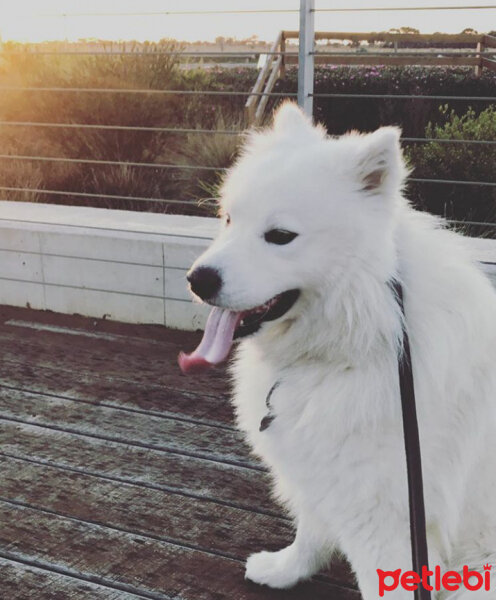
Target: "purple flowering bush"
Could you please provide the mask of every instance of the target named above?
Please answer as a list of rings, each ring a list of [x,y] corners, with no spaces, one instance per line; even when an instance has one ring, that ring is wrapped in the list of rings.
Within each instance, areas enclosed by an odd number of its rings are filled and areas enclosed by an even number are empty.
[[[314,115],[317,120],[323,123],[331,134],[341,134],[350,130],[371,131],[382,125],[396,124],[401,126],[406,137],[422,137],[429,122],[435,123],[441,122],[438,107],[447,101],[434,99],[354,98],[319,98],[317,94],[358,94],[468,96],[496,96],[496,74],[485,69],[481,77],[476,77],[472,68],[422,67],[418,66],[402,67],[377,66],[372,67],[330,66],[317,66],[315,72],[314,92],[317,96],[314,101]],[[489,102],[463,101],[455,100],[451,103],[457,114],[464,114],[470,106],[477,112],[486,109]],[[278,83],[278,91],[294,91],[297,87],[297,70],[291,67],[287,73],[285,80]]]

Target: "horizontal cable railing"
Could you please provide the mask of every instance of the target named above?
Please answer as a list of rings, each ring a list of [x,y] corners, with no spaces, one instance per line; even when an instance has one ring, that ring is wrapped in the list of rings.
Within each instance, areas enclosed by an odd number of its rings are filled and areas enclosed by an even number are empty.
[[[194,95],[243,96],[293,97],[297,96],[296,92],[266,92],[203,90],[171,90],[104,88],[47,87],[19,86],[0,86],[0,91],[25,91],[48,92],[93,93],[145,94],[184,95]],[[487,101],[490,102],[496,102],[496,96],[470,96],[415,94],[382,94],[342,93],[313,93],[312,96],[316,98],[361,98],[368,99],[375,98],[412,100],[410,99],[431,100]]]
[[[288,13],[299,14],[299,9],[255,9],[193,10],[149,11],[123,12],[83,12],[61,13],[40,13],[35,16],[39,17],[123,17],[146,16],[210,15],[233,14],[279,14]],[[371,12],[394,11],[421,11],[454,10],[483,10],[496,8],[496,5],[454,5],[450,6],[422,6],[390,7],[345,7],[323,8],[312,9],[312,12]]]
[[[52,56],[77,56],[84,57],[93,56],[109,58],[126,56],[143,59],[161,56],[168,56],[178,58],[186,57],[239,58],[252,58],[260,55],[267,56],[297,56],[298,52],[296,47],[294,50],[284,51],[274,51],[262,49],[255,49],[248,51],[233,52],[213,51],[190,52],[186,51],[155,51],[151,52],[141,51],[117,51],[111,50],[89,51],[54,51],[28,50],[22,51],[0,50],[0,57],[17,56],[41,57]],[[340,57],[359,56],[365,59],[372,56],[385,57],[425,57],[431,54],[439,54],[445,57],[472,56],[482,57],[486,56],[491,57],[496,55],[496,51],[481,51],[462,48],[458,50],[446,51],[442,48],[434,49],[427,48],[422,51],[394,50],[386,50],[373,52],[356,49],[345,51],[331,51],[317,50],[311,53],[315,56],[330,57]]]
[[[405,137],[400,138],[403,142],[418,143],[432,143],[449,144],[472,145],[496,145],[496,141],[490,140],[482,140],[460,139],[436,138],[425,138]]]
[[[26,121],[0,121],[0,126],[27,127],[39,127],[100,130],[161,133],[174,134],[228,135],[241,136],[245,134],[244,130],[228,130],[208,129],[186,128],[177,128],[142,126],[108,125],[100,124],[66,123],[31,122]],[[437,138],[401,137],[402,142],[421,143],[428,143],[432,142],[444,144],[496,145],[496,141],[490,140],[481,140]]]
[[[154,89],[135,89],[113,88],[88,88],[66,87],[11,86],[0,86],[0,92],[7,91],[58,92],[79,93],[105,93],[128,94],[165,95],[199,95],[222,96],[248,96],[252,95],[278,97],[295,97],[297,92],[274,92],[268,93],[260,92],[254,94],[250,91],[194,90]]]
[[[457,51],[445,51],[439,48],[435,53],[430,49],[422,51],[407,51],[400,49],[396,51],[379,51],[375,52],[367,51],[355,51],[351,50],[347,52],[317,51],[312,52],[313,56],[332,57],[360,57],[365,60],[369,57],[382,57],[386,58],[393,57],[407,57],[411,58],[418,57],[427,57],[432,54],[437,54],[444,57],[477,56],[477,57],[492,56],[496,56],[496,51],[481,51],[466,49],[461,49]],[[285,55],[296,54],[296,52],[290,53],[289,52]]]
[[[225,168],[210,166],[205,166],[186,164],[176,164],[154,163],[127,161],[91,159],[79,158],[57,157],[4,154],[0,154],[0,159],[23,161],[37,161],[59,163],[75,163],[95,165],[114,166],[142,167],[160,169],[200,170],[210,170],[214,171],[225,170]]]
[[[40,145],[29,150],[24,142],[21,150],[7,148],[0,156],[0,162],[9,165],[24,163],[44,176],[40,179],[20,185],[16,180],[0,181],[0,193],[44,197],[53,202],[70,198],[90,201],[97,205],[102,201],[121,203],[132,202],[146,206],[159,206],[196,207],[195,201],[179,198],[182,182],[188,180],[189,184],[202,178],[201,171],[205,172],[205,178],[198,183],[205,186],[202,193],[197,190],[187,192],[192,199],[195,194],[215,194],[216,177],[226,171],[226,165],[213,166],[219,162],[208,158],[203,162],[191,152],[181,159],[180,153],[160,153],[150,156],[145,146],[143,153],[135,152],[124,153],[120,150],[134,138],[123,135],[135,133],[154,134],[153,142],[169,144],[175,149],[190,140],[189,136],[208,136],[204,143],[218,143],[216,136],[232,138],[235,145],[244,132],[242,120],[222,123],[220,128],[212,128],[212,119],[190,127],[188,119],[174,127],[168,118],[152,119],[144,115],[142,122],[151,124],[111,124],[112,118],[102,119],[102,123],[85,122],[84,117],[73,116],[75,122],[61,122],[72,118],[69,114],[59,114],[60,122],[43,121],[44,113],[34,113],[23,121],[20,114],[5,113],[0,116],[0,128],[27,128],[23,135],[28,135],[29,128],[38,129],[36,135],[56,138],[58,134],[42,131],[50,129],[68,130],[68,136],[93,140],[111,140],[108,152],[94,152],[103,158],[91,157],[91,143],[81,145],[82,151],[75,151],[69,142],[45,152],[39,148],[52,147]],[[66,43],[54,50],[52,44],[28,45],[20,50],[17,46],[0,48],[0,58],[14,57],[10,64],[16,65],[15,57],[102,57],[109,60],[122,57],[122,63],[109,64],[135,65],[128,58],[146,61],[163,57],[185,69],[214,66],[221,67],[233,58],[231,66],[250,68],[252,73],[258,61],[262,68],[252,90],[236,89],[232,83],[222,84],[235,89],[215,89],[217,85],[209,85],[202,79],[199,86],[185,84],[186,89],[165,78],[148,87],[130,80],[85,78],[86,83],[104,83],[104,85],[75,85],[76,79],[67,80],[68,85],[53,85],[64,80],[56,78],[25,80],[21,78],[0,78],[0,98],[9,98],[9,93],[26,94],[26,98],[41,97],[46,103],[51,96],[61,95],[69,104],[75,97],[78,102],[92,94],[100,97],[90,102],[101,103],[113,102],[112,95],[116,96],[116,104],[128,96],[133,102],[155,96],[165,103],[167,97],[184,97],[184,103],[194,102],[204,97],[223,106],[231,97],[233,106],[247,99],[246,107],[251,102],[251,115],[257,115],[256,126],[263,123],[264,111],[272,110],[278,101],[297,98],[296,91],[292,91],[291,86],[277,85],[285,76],[287,67],[299,61],[298,31],[283,31],[273,45],[255,42],[253,47],[220,50],[213,48],[192,49],[164,44],[146,45],[109,44],[94,42],[79,47]],[[333,65],[369,65],[384,66],[380,61],[384,59],[385,65],[462,65],[479,77],[483,69],[496,72],[496,38],[483,34],[441,34],[417,35],[410,33],[404,36],[391,32],[363,34],[339,32],[333,39],[333,32],[317,32],[314,40],[335,43],[337,39],[352,45],[346,49],[315,43],[308,54],[312,61]],[[345,91],[327,92],[322,87],[307,95],[324,105],[335,106],[334,101],[345,100],[378,100],[397,101],[403,106],[405,101],[418,101],[423,110],[428,102],[444,102],[463,107],[468,103],[478,103],[490,105],[496,101],[490,87],[479,86],[477,94],[455,93],[419,93],[422,89],[419,83],[413,93],[388,93],[388,86],[385,93],[368,91],[364,92]],[[244,8],[223,10],[210,9],[113,12],[78,12],[61,14],[41,13],[35,16],[46,17],[80,18],[91,17],[177,16],[194,15],[203,16],[265,14],[299,14],[300,10],[291,8],[271,9]],[[420,6],[413,3],[406,6],[341,6],[313,8],[314,14],[337,13],[407,12],[426,11],[488,11],[496,9],[496,4],[478,5]],[[470,147],[469,152],[490,152],[496,145],[496,139],[463,139],[434,137],[437,132],[431,131],[432,136],[422,137],[414,134],[423,132],[412,128],[401,140],[410,146],[430,144],[462,149]],[[123,179],[113,188],[120,193],[98,193],[98,187],[112,191],[112,178],[119,168],[126,172],[132,170],[132,177],[142,169],[155,170],[151,177],[160,178],[156,186],[143,187],[143,194],[127,195],[121,192]],[[486,181],[484,175],[473,175],[474,181],[462,179],[465,174],[460,173],[456,179],[437,177],[409,177],[409,182],[428,190],[430,184],[442,186],[448,196],[455,186],[485,188],[492,197],[496,182]],[[73,191],[64,189],[74,184],[50,179],[44,180],[46,170],[42,165],[81,165],[81,180],[89,187]],[[451,225],[496,226],[496,224],[481,222],[475,219],[463,221],[447,219]],[[105,169],[109,176],[104,186],[95,174]],[[200,201],[209,210],[215,202],[212,196]],[[175,181],[175,186],[161,187],[168,177]],[[160,189],[169,189],[164,198],[157,197]],[[124,87],[104,86],[119,81]],[[135,122],[134,119],[119,118],[117,113],[116,120]],[[443,92],[447,89],[436,86],[432,91]],[[8,131],[9,136],[17,135],[17,131]],[[416,41],[422,46],[407,46]],[[34,64],[53,64],[48,61]],[[297,40],[294,44],[287,42],[291,39]],[[197,145],[205,141],[200,138]],[[147,174],[138,177],[149,178]],[[433,110],[427,105],[426,111]],[[142,188],[132,187],[133,191]],[[366,48],[361,42],[369,44]],[[123,158],[127,153],[129,160]]]
[[[62,50],[58,51],[30,50],[19,51],[9,50],[0,50],[0,56],[77,56],[87,57],[88,56],[119,57],[126,56],[142,58],[153,58],[158,56],[185,57],[220,57],[224,58],[247,57],[251,57],[262,54],[265,55],[283,55],[284,52],[276,52],[262,49],[234,52],[212,51],[165,51],[159,50],[155,51],[143,51],[139,50],[131,51],[109,50],[103,49],[99,51],[68,51]]]
[[[351,7],[321,8],[315,9],[311,12],[332,13],[361,12],[388,12],[423,11],[442,11],[465,10],[487,10],[496,9],[496,5],[466,5],[436,6],[425,6],[416,6],[376,7]]]
[[[310,95],[316,98],[353,98],[374,99],[423,100],[437,100],[450,101],[454,100],[459,101],[479,101],[496,102],[496,96],[469,96],[451,95],[407,94],[385,94],[353,93],[314,93]]]
[[[435,183],[439,184],[460,185],[483,186],[496,187],[496,182],[475,181],[459,180],[452,180],[429,178],[409,178],[406,180],[410,182],[423,183]]]
[[[486,227],[495,228],[496,230],[496,223],[492,223],[477,221],[465,220],[461,220],[447,219],[446,222],[453,225],[470,226]]]
[[[167,16],[204,15],[249,14],[268,14],[299,13],[299,9],[291,9],[243,9],[201,10],[142,11],[132,12],[82,12],[60,13],[40,13],[34,16],[41,17],[124,17],[147,16]]]
[[[409,177],[406,181],[418,183],[432,183],[452,185],[462,185],[483,186],[496,187],[496,182],[475,181],[465,180],[460,180],[425,178],[417,178]],[[41,193],[48,193],[67,195],[80,195],[83,197],[105,197],[104,195],[83,193],[79,194],[75,192],[65,191],[58,191],[17,187],[0,187],[0,190],[32,192]],[[229,169],[225,167],[214,167],[190,166],[190,168],[201,170],[206,169],[222,172]],[[146,198],[133,198],[126,196],[113,196],[107,195],[108,198],[141,200],[160,201],[160,199]],[[107,161],[90,161],[100,165],[106,165]],[[134,163],[133,166],[144,166],[148,167],[153,165],[138,163]],[[128,165],[131,163],[125,162],[120,162],[119,165]],[[73,162],[81,162],[85,163],[84,159],[81,161],[75,158]],[[171,165],[172,168],[181,168],[181,166]],[[171,200],[170,203],[177,203],[180,201]],[[23,157],[23,159],[31,160],[31,157]],[[164,199],[163,202],[169,202]],[[54,160],[49,158],[46,160]],[[19,157],[13,157],[16,159]],[[184,201],[186,204],[188,201]]]
[[[0,126],[29,127],[42,127],[84,129],[119,131],[131,131],[135,132],[139,131],[146,132],[176,134],[204,134],[227,135],[242,135],[244,131],[238,130],[204,129],[192,128],[175,128],[167,127],[145,126],[110,125],[100,124],[66,123],[31,122],[29,121],[0,121]]]
[[[114,200],[144,202],[190,206],[192,202],[188,200],[172,199],[156,198],[133,196],[126,196],[110,194],[80,192],[74,191],[69,191],[29,188],[18,187],[0,186],[0,191],[20,192],[34,194],[56,195],[69,197],[71,196],[83,198],[105,199]],[[201,198],[201,204],[214,206],[217,202],[212,198]]]

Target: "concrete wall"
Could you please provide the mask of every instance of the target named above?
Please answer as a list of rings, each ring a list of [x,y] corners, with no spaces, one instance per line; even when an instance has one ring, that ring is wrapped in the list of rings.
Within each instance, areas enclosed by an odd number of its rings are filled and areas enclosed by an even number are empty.
[[[26,203],[0,202],[0,304],[46,309],[64,313],[85,315],[129,322],[151,323],[189,330],[202,328],[208,309],[192,302],[186,287],[185,273],[194,259],[207,247],[215,233],[218,223],[215,219],[77,207],[71,207]]]
[[[22,306],[123,321],[160,324],[170,327],[191,330],[203,327],[208,309],[191,301],[186,285],[185,274],[192,261],[208,246],[219,224],[216,219],[78,207],[71,207],[26,203],[0,202],[0,304]],[[466,239],[496,284],[496,240]]]

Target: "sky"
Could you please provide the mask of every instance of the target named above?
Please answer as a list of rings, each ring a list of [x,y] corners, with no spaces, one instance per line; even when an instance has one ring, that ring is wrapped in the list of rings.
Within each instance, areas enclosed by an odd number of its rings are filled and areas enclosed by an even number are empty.
[[[280,29],[298,29],[298,0],[84,0],[0,0],[0,36],[3,41],[11,40],[27,42],[88,38],[115,40],[131,39],[157,41],[162,38],[173,38],[186,41],[213,40],[218,36],[244,38],[256,35],[263,40],[273,40]],[[486,10],[418,11],[411,12],[317,13],[315,19],[316,31],[383,31],[394,27],[409,26],[419,29],[423,33],[440,32],[457,33],[469,26],[482,33],[496,28],[496,8]],[[495,5],[495,1],[483,0],[316,0],[316,8],[381,7]],[[144,14],[136,13],[158,13],[166,11],[256,9],[293,10],[289,13],[188,15]]]

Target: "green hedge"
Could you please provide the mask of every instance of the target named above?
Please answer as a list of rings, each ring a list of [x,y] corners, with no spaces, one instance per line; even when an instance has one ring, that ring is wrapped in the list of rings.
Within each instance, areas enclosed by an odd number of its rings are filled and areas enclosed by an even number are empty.
[[[426,127],[425,136],[437,140],[455,140],[455,144],[442,141],[411,145],[406,152],[407,159],[414,170],[413,177],[474,182],[493,182],[496,162],[496,111],[493,105],[478,114],[471,108],[461,117],[448,105],[440,106],[438,118],[442,120],[441,124],[430,124]],[[496,223],[496,187],[477,185],[450,185],[435,183],[412,183],[409,188],[412,198],[419,208],[446,215],[450,219],[477,222]],[[469,233],[495,237],[496,228],[469,225],[467,228]],[[464,144],[468,140],[473,141],[492,142],[495,144]]]
[[[485,69],[481,77],[475,77],[473,69],[464,67],[456,68],[434,67],[338,67],[327,66],[316,68],[314,89],[315,93],[357,94],[379,94],[466,96],[496,96],[496,74]],[[400,124],[406,137],[422,137],[429,122],[441,122],[438,107],[445,102],[438,100],[412,99],[353,98],[316,98],[314,102],[314,117],[324,124],[331,134],[341,134],[352,129],[363,131],[371,131],[383,125],[392,124]],[[487,108],[488,102],[460,101],[453,101],[452,104],[458,114],[464,114],[471,106],[477,113]],[[278,84],[278,91],[295,91],[297,87],[297,69],[289,69],[286,78]]]

